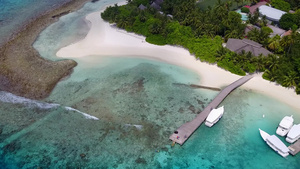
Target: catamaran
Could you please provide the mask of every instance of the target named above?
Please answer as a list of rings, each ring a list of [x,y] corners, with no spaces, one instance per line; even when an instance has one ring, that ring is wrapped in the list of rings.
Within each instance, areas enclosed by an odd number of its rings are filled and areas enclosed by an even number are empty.
[[[260,134],[261,136],[266,143],[274,150],[283,157],[287,157],[289,154],[289,150],[287,146],[276,136],[274,135],[270,135],[264,131],[260,129],[259,128]]]
[[[289,131],[292,128],[294,120],[292,115],[290,116],[285,116],[281,121],[279,124],[278,129],[277,127],[276,134],[277,134],[281,136],[285,136]]]
[[[205,125],[209,127],[211,127],[216,123],[217,123],[222,116],[223,116],[224,110],[224,106],[221,106],[223,107],[218,107],[220,108],[216,109],[211,110],[211,111],[207,118],[206,119]]]
[[[300,138],[300,124],[296,125],[293,125],[293,126],[287,135],[286,140],[286,141],[290,143],[294,143],[296,141]]]

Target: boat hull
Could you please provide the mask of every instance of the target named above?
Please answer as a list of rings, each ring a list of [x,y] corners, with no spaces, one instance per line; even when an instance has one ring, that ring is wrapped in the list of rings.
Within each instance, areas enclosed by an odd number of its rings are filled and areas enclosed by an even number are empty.
[[[284,153],[277,150],[276,147],[273,146],[273,145],[266,141],[266,142],[269,146],[270,147],[276,152],[283,157],[286,157],[290,154],[288,153]]]
[[[209,127],[211,127],[215,124],[222,118],[224,112],[224,108],[223,106],[217,109],[213,109],[208,116],[205,122],[205,125]],[[216,116],[214,117],[212,119],[212,116]]]
[[[275,135],[270,135],[264,131],[260,129],[259,130],[260,134],[263,139],[267,144],[270,147],[276,152],[283,157],[287,157],[289,155],[288,151],[284,150],[286,149],[288,149]],[[283,151],[278,148],[277,147],[282,147],[280,148],[283,149]],[[278,145],[277,146],[276,148],[276,146],[274,144]],[[283,146],[284,148],[282,148]],[[277,138],[274,138],[275,137]],[[277,141],[274,141],[275,140]],[[280,142],[282,143],[279,143]]]

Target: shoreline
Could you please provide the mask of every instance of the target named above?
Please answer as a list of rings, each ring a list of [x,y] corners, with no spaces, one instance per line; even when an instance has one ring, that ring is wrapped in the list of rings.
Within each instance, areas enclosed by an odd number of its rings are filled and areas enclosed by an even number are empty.
[[[92,13],[86,16],[86,20],[91,23],[91,27],[85,38],[68,46],[62,48],[57,52],[57,56],[63,58],[79,58],[84,59],[84,56],[94,55],[105,56],[136,57],[156,60],[183,67],[191,70],[197,73],[201,77],[201,81],[196,85],[201,85],[213,87],[223,87],[233,82],[242,76],[235,75],[216,66],[218,65],[213,65],[199,61],[185,49],[181,47],[167,45],[163,46],[159,46],[150,44],[145,41],[145,37],[116,28],[115,26],[102,20],[100,14],[104,9],[100,11]],[[300,96],[296,94],[294,90],[285,88],[277,85],[273,82],[266,81],[262,78],[261,74],[255,74],[255,77],[241,87],[269,96],[287,104],[300,111],[300,104],[298,104]]]
[[[48,26],[58,20],[59,16],[72,12],[82,7],[85,3],[91,0],[74,0],[63,4],[61,6],[45,12],[45,13],[29,21],[11,36],[5,43],[0,46],[0,89],[21,96],[34,99],[41,99],[46,98],[61,79],[71,74],[74,68],[77,64],[75,61],[71,60],[50,61],[42,58],[38,52],[34,49],[32,45],[41,32]]]

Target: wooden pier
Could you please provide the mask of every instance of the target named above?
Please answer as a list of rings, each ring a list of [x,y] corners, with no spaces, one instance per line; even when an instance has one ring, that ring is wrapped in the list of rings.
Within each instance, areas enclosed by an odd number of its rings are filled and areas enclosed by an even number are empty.
[[[293,144],[288,147],[290,151],[288,152],[294,156],[298,153],[299,153],[300,149],[300,139]]]
[[[196,118],[191,121],[184,124],[177,129],[168,139],[172,140],[174,144],[175,142],[181,145],[183,145],[185,142],[193,133],[205,120],[209,114],[211,110],[217,107],[233,90],[242,85],[252,78],[254,76],[250,75],[247,75],[234,82],[221,91],[209,105],[200,113],[196,116]]]

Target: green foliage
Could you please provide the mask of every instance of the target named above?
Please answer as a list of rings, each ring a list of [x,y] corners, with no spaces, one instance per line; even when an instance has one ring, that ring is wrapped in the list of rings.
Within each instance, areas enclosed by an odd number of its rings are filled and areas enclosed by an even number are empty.
[[[259,16],[259,12],[255,11],[254,14],[249,13],[248,16],[248,20],[251,24],[255,25],[258,21]]]
[[[296,19],[294,14],[287,13],[283,15],[282,16],[279,21],[280,27],[286,30],[288,30],[292,28],[295,23],[296,20],[294,19]]]
[[[198,58],[202,61],[205,61],[211,63],[215,63],[216,61],[215,54],[216,56],[217,49],[218,51],[220,47],[221,49],[222,41],[221,37],[217,36],[213,39],[211,39],[207,37],[197,38],[196,38],[189,40],[185,47],[186,47],[189,49],[190,53],[195,54],[196,58]]]
[[[249,13],[250,12],[249,8],[243,7],[241,8],[241,12],[245,13]]]
[[[271,0],[271,6],[275,8],[283,11],[288,12],[291,8],[289,3],[284,1],[285,0]]]
[[[267,46],[270,38],[269,37],[270,33],[272,33],[273,32],[271,28],[267,27],[263,27],[259,30],[255,28],[248,32],[247,36],[249,39],[259,43],[263,45],[263,46]]]
[[[160,35],[149,35],[151,36],[147,36],[146,39],[147,42],[150,43],[157,45],[166,45],[166,43],[165,38]]]
[[[105,20],[111,23],[116,22],[116,19],[119,13],[121,12],[119,12],[119,8],[116,3],[115,6],[111,6],[107,7],[105,11],[102,14],[101,12],[101,17]]]
[[[295,92],[296,90],[296,94],[300,94],[300,85],[299,83],[296,87]]]
[[[298,0],[284,0],[286,1],[290,4],[292,9],[295,11],[300,8],[300,1]]]

